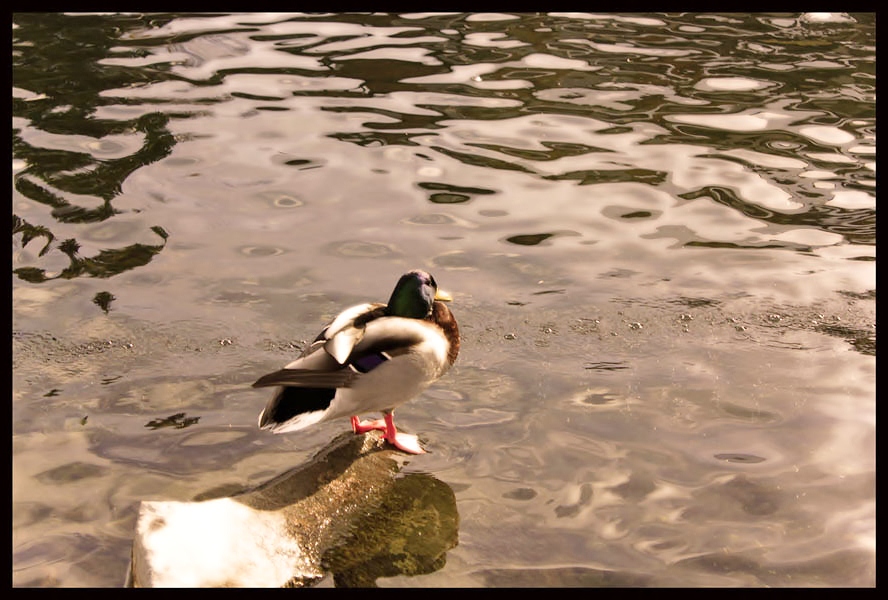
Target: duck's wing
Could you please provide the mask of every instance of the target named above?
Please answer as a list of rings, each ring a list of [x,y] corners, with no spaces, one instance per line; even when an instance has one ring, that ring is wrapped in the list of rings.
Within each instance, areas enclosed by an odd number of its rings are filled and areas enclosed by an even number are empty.
[[[308,355],[322,348],[340,365],[345,365],[352,351],[364,336],[366,324],[371,321],[385,315],[385,305],[380,303],[366,303],[351,307],[343,311],[326,326],[316,338],[309,350]],[[291,364],[287,368],[295,366]]]
[[[278,386],[301,387],[332,388],[349,387],[358,373],[350,369],[341,369],[334,371],[318,371],[310,369],[298,369],[284,368],[263,376],[251,386],[255,388]]]
[[[281,369],[263,376],[252,385],[256,388],[278,386],[310,388],[336,388],[351,387],[361,375],[370,372],[382,364],[408,352],[415,352],[426,356],[429,363],[439,365],[439,369],[444,367],[447,355],[446,341],[435,326],[425,321],[395,317],[380,317],[366,322],[360,335],[354,335],[348,330],[357,327],[347,327],[337,333],[330,339],[318,339],[317,348]],[[351,348],[342,365],[326,351],[326,345],[334,338],[344,334],[359,341]]]
[[[267,387],[276,386],[333,388],[348,387],[359,372],[366,372],[368,368],[360,368],[369,361],[372,365],[372,359],[361,360],[368,352],[362,352],[354,356],[354,348],[364,339],[366,324],[384,315],[385,304],[368,303],[355,306],[345,310],[326,326],[299,358],[277,371],[265,375],[255,382],[252,387]],[[357,367],[348,368],[356,360]]]

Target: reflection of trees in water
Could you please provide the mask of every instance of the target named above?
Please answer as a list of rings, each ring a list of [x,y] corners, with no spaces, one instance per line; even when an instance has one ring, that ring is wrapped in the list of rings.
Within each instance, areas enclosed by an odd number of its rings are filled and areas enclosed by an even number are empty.
[[[74,238],[67,239],[58,244],[57,249],[70,259],[70,265],[54,276],[47,276],[44,269],[36,267],[21,267],[13,271],[19,278],[34,283],[38,283],[55,278],[70,279],[83,275],[101,278],[106,278],[136,267],[145,265],[158,253],[163,249],[168,234],[158,225],[150,229],[161,237],[163,242],[157,245],[134,244],[118,249],[103,250],[93,257],[82,257],[78,255],[79,245]],[[48,239],[40,254],[44,256],[54,238],[46,227],[34,227],[14,215],[13,234],[22,233],[22,245],[24,246],[35,237],[42,236]]]
[[[27,166],[14,177],[14,189],[28,199],[51,208],[51,215],[57,222],[78,224],[101,222],[119,213],[111,203],[121,192],[123,183],[131,173],[170,154],[176,139],[167,129],[168,115],[154,112],[127,121],[95,118],[96,110],[102,106],[120,104],[119,98],[101,96],[105,90],[130,87],[167,77],[157,69],[136,69],[100,64],[100,60],[127,55],[118,51],[126,42],[119,39],[127,31],[146,28],[156,21],[168,21],[167,17],[117,16],[39,14],[16,14],[13,35],[13,85],[30,96],[13,98],[13,116],[28,120],[28,126],[53,135],[85,136],[98,139],[111,135],[142,134],[141,148],[126,156],[100,160],[87,152],[33,146],[24,140],[19,129],[13,128],[13,156]],[[159,225],[151,228],[163,240],[157,245],[133,244],[120,248],[106,249],[91,257],[78,256],[79,244],[74,237],[56,243],[57,237],[47,225],[33,225],[14,214],[13,236],[20,234],[22,248],[38,236],[45,240],[37,258],[55,251],[67,255],[71,264],[55,276],[47,276],[44,269],[32,265],[13,270],[19,278],[35,283],[57,278],[69,279],[80,276],[107,277],[148,263],[164,246],[167,234]],[[70,195],[79,195],[102,200],[89,207],[79,206]],[[135,49],[130,55],[145,54],[145,49]]]
[[[805,212],[785,214],[745,201],[731,188],[720,186],[706,186],[698,190],[681,194],[677,197],[687,200],[692,200],[702,197],[708,197],[718,203],[729,207],[749,217],[772,223],[783,225],[808,226],[843,235],[851,244],[875,244],[875,211],[870,209],[849,209],[825,205],[811,205]],[[717,247],[744,247],[736,244],[719,243]],[[776,247],[792,247],[792,243],[780,242]],[[705,245],[716,246],[716,244],[695,243],[690,245]],[[801,249],[805,251],[811,251],[807,248]]]
[[[797,127],[806,123],[841,128],[861,140],[874,139],[875,61],[870,59],[874,27],[868,14],[854,16],[860,27],[841,22],[825,27],[775,26],[762,16],[710,17],[667,15],[640,18],[617,16],[582,19],[532,12],[502,21],[469,18],[464,14],[431,15],[420,20],[389,14],[338,14],[329,21],[356,26],[340,36],[304,33],[266,37],[260,25],[237,24],[223,34],[250,33],[237,44],[272,44],[277,51],[314,57],[326,70],[306,70],[258,64],[221,69],[193,82],[175,70],[178,62],[160,60],[137,67],[114,63],[151,56],[153,48],[175,48],[189,55],[188,44],[209,34],[196,30],[170,31],[164,35],[128,37],[131,32],[150,32],[189,15],[79,15],[16,13],[13,32],[13,116],[31,128],[57,136],[84,136],[97,140],[113,135],[140,135],[141,146],[127,156],[103,159],[87,150],[33,147],[14,120],[12,155],[26,167],[14,177],[14,189],[26,199],[48,206],[55,221],[74,224],[101,222],[119,213],[113,204],[129,174],[170,154],[177,139],[166,127],[173,113],[152,112],[151,102],[163,107],[167,98],[119,98],[105,92],[182,80],[196,86],[218,86],[230,74],[261,72],[324,78],[331,76],[361,82],[357,88],[319,91],[311,86],[293,91],[293,95],[356,99],[356,103],[324,105],[319,110],[370,117],[363,122],[363,131],[331,132],[329,137],[363,147],[414,146],[473,167],[521,173],[551,181],[575,181],[578,186],[621,181],[668,187],[670,174],[650,166],[642,151],[606,156],[621,146],[605,143],[609,135],[632,134],[639,123],[657,125],[637,146],[699,145],[717,151],[742,148],[794,160],[811,152],[845,154],[798,133]],[[762,169],[762,174],[804,204],[803,210],[783,214],[760,208],[757,200],[725,188],[711,192],[714,201],[756,219],[797,227],[814,227],[842,235],[850,244],[874,244],[874,209],[844,209],[819,202],[828,195],[814,178],[799,177],[795,167]],[[452,128],[451,122],[502,123],[534,115],[572,117],[609,126],[595,131],[604,147],[528,134],[524,145],[491,140],[420,144],[412,139]],[[728,131],[676,122],[671,115],[691,112],[709,115],[740,114],[765,108],[799,114],[791,129]],[[400,28],[398,46],[421,50],[424,60],[353,59],[356,51],[386,45],[388,37],[368,35],[364,28]],[[846,166],[827,165],[845,188],[872,193],[872,171],[854,154]],[[438,185],[454,189],[429,189],[428,201],[437,204],[461,204],[493,191],[450,183],[419,181],[419,187]],[[88,259],[99,263],[120,259],[118,272],[144,264],[153,255],[137,245]],[[15,230],[23,246],[39,235],[47,240],[37,258],[61,250],[48,224]],[[395,94],[417,94],[421,114],[358,101]],[[557,172],[536,168],[543,163],[588,155],[590,167]],[[753,84],[731,92],[698,84],[709,78],[742,79]],[[103,106],[130,107],[141,116],[121,120],[96,117]],[[40,268],[29,266],[16,270],[18,276],[32,282],[48,279]],[[94,268],[74,266],[64,276],[97,275]],[[449,94],[473,101],[452,103],[433,94]],[[710,194],[711,184],[679,196]],[[456,75],[462,67],[479,74],[468,79]],[[803,252],[809,249],[780,241],[781,247]],[[485,35],[499,41],[491,46],[477,43]],[[286,19],[316,21],[317,16],[291,16]],[[77,195],[95,199],[81,207]],[[710,240],[732,248],[732,241]]]

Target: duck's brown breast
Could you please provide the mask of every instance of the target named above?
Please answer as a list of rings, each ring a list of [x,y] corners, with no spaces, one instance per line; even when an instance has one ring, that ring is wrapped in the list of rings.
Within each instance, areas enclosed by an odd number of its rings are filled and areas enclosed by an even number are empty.
[[[448,356],[448,362],[451,366],[455,361],[459,353],[460,347],[460,338],[458,325],[454,316],[445,303],[438,301],[434,301],[432,308],[432,313],[427,318],[438,325],[443,331],[445,336],[449,343]]]

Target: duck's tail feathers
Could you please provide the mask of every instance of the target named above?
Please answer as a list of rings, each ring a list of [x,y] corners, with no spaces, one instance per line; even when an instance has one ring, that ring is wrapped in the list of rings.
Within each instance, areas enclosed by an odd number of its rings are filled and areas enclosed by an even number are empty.
[[[330,410],[337,393],[336,388],[281,387],[267,404],[259,417],[258,425],[262,429],[278,433],[299,430],[324,420],[330,416]]]
[[[324,419],[326,411],[322,410],[301,413],[282,422],[276,421],[270,418],[266,417],[266,410],[263,410],[259,418],[259,425],[260,429],[270,431],[276,434],[300,430],[317,423]]]

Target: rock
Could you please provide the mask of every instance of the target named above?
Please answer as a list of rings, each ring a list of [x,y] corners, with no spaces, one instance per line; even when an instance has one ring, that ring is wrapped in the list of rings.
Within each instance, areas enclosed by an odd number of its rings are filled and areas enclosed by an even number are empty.
[[[336,586],[373,586],[377,577],[429,573],[444,565],[446,551],[457,544],[458,516],[453,492],[447,484],[425,474],[400,474],[404,461],[411,457],[384,444],[377,431],[362,436],[344,433],[304,465],[290,470],[249,491],[228,497],[192,502],[170,501],[142,501],[137,521],[128,586],[141,587],[298,587],[314,585],[331,572]]]

